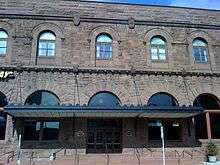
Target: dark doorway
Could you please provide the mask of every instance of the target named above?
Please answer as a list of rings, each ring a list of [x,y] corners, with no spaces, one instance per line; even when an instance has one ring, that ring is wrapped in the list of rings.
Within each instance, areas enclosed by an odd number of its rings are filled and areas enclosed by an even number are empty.
[[[220,139],[220,121],[219,123],[220,119],[220,114],[210,114],[210,119],[211,127],[212,139]]]
[[[89,119],[87,122],[87,153],[121,153],[122,151],[122,122],[121,120],[113,119]]]
[[[202,115],[199,115],[194,118],[195,120],[195,133],[196,139],[206,139],[208,138],[207,131],[206,118],[205,114],[200,114]]]

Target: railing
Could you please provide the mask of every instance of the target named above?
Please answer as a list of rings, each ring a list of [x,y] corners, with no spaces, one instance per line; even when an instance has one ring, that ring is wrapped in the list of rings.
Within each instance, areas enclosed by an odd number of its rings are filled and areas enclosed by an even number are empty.
[[[16,155],[14,150],[6,152],[4,154],[0,155],[0,159],[3,159],[4,157],[4,156],[8,155],[7,158],[7,163],[9,163],[11,159],[13,162],[13,160]]]

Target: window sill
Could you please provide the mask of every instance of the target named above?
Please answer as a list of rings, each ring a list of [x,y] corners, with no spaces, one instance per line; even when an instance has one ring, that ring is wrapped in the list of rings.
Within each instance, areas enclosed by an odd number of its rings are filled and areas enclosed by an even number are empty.
[[[166,142],[170,143],[183,142],[182,140],[169,140],[165,139]],[[149,140],[149,142],[156,143],[161,143],[161,140]]]
[[[49,143],[47,142],[52,143],[56,143],[61,141],[57,140],[23,140],[24,143]]]
[[[6,54],[0,54],[0,58],[2,58],[6,57]]]
[[[167,58],[166,60],[152,60],[151,58],[151,62],[158,63],[168,63],[168,62]]]
[[[55,59],[55,56],[39,56],[36,58],[42,59],[40,58],[45,59]]]
[[[5,138],[4,140],[0,140],[0,144],[3,144],[7,142]]]
[[[98,61],[113,61],[112,57],[111,59],[95,59]]]
[[[194,64],[205,64],[203,65],[208,64],[210,63],[208,61],[204,62],[194,61]]]

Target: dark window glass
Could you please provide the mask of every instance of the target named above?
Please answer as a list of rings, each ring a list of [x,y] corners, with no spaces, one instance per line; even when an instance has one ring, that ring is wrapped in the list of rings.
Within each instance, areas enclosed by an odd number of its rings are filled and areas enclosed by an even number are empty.
[[[102,34],[98,36],[96,40],[96,59],[107,60],[112,59],[112,39],[109,35],[105,34]]]
[[[59,122],[43,122],[43,140],[56,140],[58,139],[59,131]]]
[[[206,118],[205,114],[200,114],[202,115],[195,116],[195,133],[196,139],[206,139],[208,138],[207,131]]]
[[[178,104],[175,98],[168,94],[164,93],[159,93],[155,94],[149,99],[148,104],[150,106],[178,106]]]
[[[5,138],[6,128],[7,118],[7,114],[6,114],[2,112],[0,112],[0,140],[4,140]],[[6,106],[8,102],[7,103],[7,99],[6,96],[2,93],[0,93],[0,107],[2,107]]]
[[[155,120],[152,120],[148,121],[148,132],[149,140],[161,140],[161,134],[160,121]]]
[[[59,122],[51,121],[25,121],[24,124],[24,140],[54,140],[58,140],[59,130]],[[41,139],[40,134],[44,135],[43,136],[42,139]]]
[[[7,105],[8,104],[6,96],[4,94],[0,93],[0,107],[3,107]]]
[[[180,123],[173,121],[165,121],[164,124],[164,129],[166,134],[165,135],[167,140],[181,140],[181,128]]]
[[[59,105],[59,100],[56,95],[55,95],[52,93],[45,91],[38,91],[34,93],[28,97],[25,104],[34,105],[34,104],[37,105]]]
[[[220,119],[220,114],[210,114],[210,123],[211,127],[212,139],[220,139],[220,121],[219,123]]]
[[[5,138],[6,127],[7,119],[7,115],[6,114],[1,112],[0,115],[0,140],[4,140]]]
[[[218,99],[214,96],[207,94],[203,94],[199,96],[195,99],[195,100],[193,105],[197,107],[203,107],[205,109],[215,110],[216,109],[220,109],[220,105]]]
[[[95,95],[90,99],[89,104],[90,106],[103,107],[111,107],[120,106],[120,102],[118,98],[114,95],[108,92],[101,92]]]
[[[39,140],[40,131],[41,127],[41,123],[40,122],[32,121],[25,121],[24,124],[24,140]]]

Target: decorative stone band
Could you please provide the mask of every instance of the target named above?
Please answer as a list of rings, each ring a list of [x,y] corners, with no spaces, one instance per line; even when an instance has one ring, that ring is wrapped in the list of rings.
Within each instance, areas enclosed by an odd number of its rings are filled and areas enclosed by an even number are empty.
[[[47,66],[49,67],[43,66],[0,66],[0,71],[6,72],[19,72],[17,73],[26,72],[49,72],[56,73],[54,72],[64,73],[85,74],[119,74],[124,75],[122,74],[129,75],[134,75],[132,76],[139,75],[159,75],[178,76],[184,76],[182,77],[189,76],[195,76],[200,77],[198,76],[209,77],[220,77],[220,72],[216,71],[208,72],[203,71],[203,72],[196,71],[174,70],[162,70],[164,71],[158,70],[136,70],[132,68],[130,69],[125,69],[107,68],[87,67],[80,67],[76,66],[70,67],[53,67]]]

